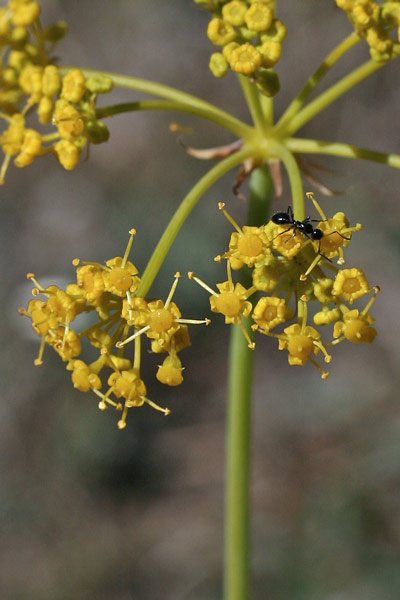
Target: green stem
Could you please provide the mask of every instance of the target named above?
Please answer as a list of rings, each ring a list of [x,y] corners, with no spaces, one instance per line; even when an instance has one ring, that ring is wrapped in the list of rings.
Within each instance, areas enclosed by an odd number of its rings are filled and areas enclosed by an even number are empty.
[[[305,217],[304,198],[304,194],[300,170],[296,160],[293,154],[287,147],[282,144],[277,144],[273,146],[273,154],[282,161],[287,171],[291,188],[292,204],[294,215],[296,219],[302,221]]]
[[[268,97],[260,93],[260,99],[261,107],[263,112],[265,123],[267,127],[272,127],[274,119],[274,102],[273,97]]]
[[[240,84],[248,106],[254,124],[257,129],[260,133],[265,133],[266,125],[262,108],[260,102],[260,95],[257,88],[255,84],[250,82],[249,78],[243,75],[239,74],[238,79]]]
[[[150,259],[142,276],[140,285],[136,294],[138,296],[145,297],[153,282],[175,238],[186,219],[200,198],[210,186],[227,172],[242,162],[254,153],[254,149],[245,145],[242,149],[220,161],[199,180],[185,197],[172,218],[159,241]]]
[[[353,32],[331,51],[317,69],[309,78],[304,86],[298,94],[289,105],[278,122],[277,126],[283,126],[297,114],[318,83],[335,63],[351,48],[361,40],[357,33]]]
[[[328,106],[338,98],[367,77],[384,66],[386,62],[381,63],[371,60],[369,60],[333,85],[311,102],[289,121],[284,129],[286,135],[291,135],[299,129],[316,115]]]
[[[196,114],[196,110],[202,110],[215,115],[214,121],[231,130],[240,137],[246,138],[253,129],[233,116],[209,103],[189,94],[168,86],[147,80],[116,73],[81,68],[82,71],[86,77],[97,77],[101,76],[109,77],[113,82],[117,86],[146,93],[164,98],[184,105],[193,109],[193,114]],[[63,66],[59,68],[61,74],[65,74],[72,68],[69,66]]]
[[[372,161],[385,164],[395,168],[400,168],[400,155],[392,153],[381,152],[348,144],[344,143],[332,142],[319,140],[296,138],[292,138],[286,141],[287,148],[293,152],[298,153],[309,153],[324,154],[349,158],[354,158]]]
[[[192,114],[192,115],[204,118],[224,127],[240,137],[244,134],[243,130],[233,126],[231,122],[222,120],[220,116],[215,114],[215,112],[204,108],[194,108],[185,104],[166,100],[144,100],[119,104],[103,107],[96,108],[96,117],[99,119],[115,115],[142,110],[162,110],[173,111]]]
[[[225,544],[224,583],[224,600],[248,600],[250,596],[250,462],[252,375],[254,352],[249,348],[239,325],[232,327],[229,359],[228,404],[226,450]],[[254,171],[250,179],[250,191],[249,224],[260,225],[266,222],[269,211],[269,202],[273,192],[273,187],[267,166],[263,166]],[[243,284],[249,287],[251,283],[250,271],[247,270]],[[247,318],[246,326],[250,334],[252,334]]]

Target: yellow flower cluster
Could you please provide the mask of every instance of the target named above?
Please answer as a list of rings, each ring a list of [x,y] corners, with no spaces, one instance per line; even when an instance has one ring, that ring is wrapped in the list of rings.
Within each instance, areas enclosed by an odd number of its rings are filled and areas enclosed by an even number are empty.
[[[346,339],[352,343],[372,342],[378,332],[370,325],[374,320],[369,311],[379,289],[377,286],[371,289],[362,270],[358,268],[342,268],[344,263],[343,250],[349,243],[352,233],[362,228],[360,224],[350,227],[344,212],[338,212],[328,219],[310,192],[308,197],[312,200],[321,217],[317,227],[319,240],[303,233],[297,225],[305,222],[291,222],[289,218],[287,224],[278,224],[272,219],[262,227],[239,226],[220,203],[219,207],[235,229],[231,236],[228,250],[214,259],[219,262],[225,258],[227,266],[227,281],[217,284],[217,292],[190,272],[189,276],[210,293],[211,311],[222,314],[226,322],[240,325],[251,349],[255,346],[243,323],[244,318],[252,316],[252,330],[277,338],[280,350],[288,350],[288,362],[292,365],[303,365],[308,361],[317,367],[323,379],[329,375],[313,358],[321,352],[327,364],[332,360],[327,348]],[[232,269],[237,270],[244,266],[252,271],[252,286],[247,289],[239,283],[233,283]],[[318,327],[333,324],[332,338],[323,344]],[[362,310],[350,308],[355,300],[371,292],[372,296]],[[307,324],[310,302],[316,307],[313,312],[313,326]],[[281,333],[271,332],[276,326],[287,324]],[[336,256],[338,267],[330,260]],[[305,223],[312,224],[307,218]]]
[[[209,9],[213,15],[208,25],[207,33],[208,37],[213,44],[222,47],[221,51],[212,54],[210,60],[210,69],[216,77],[223,77],[229,68],[236,72],[250,77],[255,80],[260,90],[267,96],[271,96],[279,91],[279,81],[276,74],[270,69],[280,60],[282,48],[282,42],[287,32],[285,25],[275,17],[275,0],[231,0],[230,1],[198,2]]]
[[[41,337],[41,347],[34,364],[41,365],[45,345],[52,347],[66,364],[66,368],[70,371],[74,387],[81,391],[92,391],[99,399],[99,409],[104,410],[111,406],[123,413],[117,424],[120,429],[125,428],[128,409],[147,404],[167,415],[170,410],[160,407],[147,397],[146,387],[140,375],[142,336],[151,340],[151,351],[166,355],[156,374],[157,381],[170,386],[177,386],[183,382],[182,365],[177,353],[191,344],[187,324],[209,323],[208,319],[199,321],[183,319],[179,308],[172,300],[180,275],[177,273],[166,301],[158,299],[149,301],[137,294],[140,282],[137,268],[128,258],[135,230],[131,230],[129,240],[123,257],[114,257],[102,264],[74,259],[73,263],[76,268],[76,283],[69,283],[65,290],[53,285],[43,288],[31,273],[27,276],[35,285],[33,292],[34,298],[29,302],[27,310],[21,308],[19,313],[31,318],[33,330]],[[85,339],[99,354],[91,363],[82,359],[82,343]],[[74,319],[83,313],[90,315],[92,323],[80,331],[71,328]],[[134,342],[132,351],[126,355],[130,342]],[[103,392],[102,376],[107,383],[107,389]],[[40,294],[47,299],[37,298]]]
[[[396,29],[397,37],[396,41],[400,42],[400,2],[397,0],[384,0],[381,3],[376,0],[336,0],[337,6],[345,11],[355,30],[359,35],[365,38],[370,48],[371,59],[379,62],[389,60],[396,49],[395,41],[391,36],[392,29]]]
[[[0,8],[0,46],[2,61],[0,68],[0,116],[7,128],[0,133],[0,144],[5,156],[0,171],[0,183],[4,183],[4,177],[12,157],[17,168],[29,165],[35,157],[53,153],[65,169],[73,169],[78,162],[82,149],[86,143],[98,143],[108,140],[109,133],[105,125],[96,118],[96,95],[112,90],[112,81],[107,77],[86,78],[79,69],[73,68],[63,78],[51,57],[55,45],[66,33],[66,23],[58,22],[43,30],[39,19],[40,3],[30,0],[9,0],[6,7]],[[37,119],[42,126],[51,123],[55,126],[54,132],[42,134],[36,129],[26,126],[27,113],[32,107],[36,108]]]

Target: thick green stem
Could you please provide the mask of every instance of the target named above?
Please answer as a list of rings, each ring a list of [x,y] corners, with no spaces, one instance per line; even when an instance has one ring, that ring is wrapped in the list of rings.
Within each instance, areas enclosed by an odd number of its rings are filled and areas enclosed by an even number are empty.
[[[253,154],[254,150],[250,147],[244,146],[242,149],[222,160],[211,169],[199,180],[185,197],[172,218],[159,241],[148,263],[141,279],[141,282],[136,294],[138,296],[145,297],[153,282],[175,238],[186,219],[200,198],[210,186],[227,172]]]
[[[186,113],[203,118],[222,126],[240,136],[244,133],[242,129],[239,130],[229,122],[222,122],[220,116],[213,111],[205,108],[194,108],[186,104],[165,100],[144,100],[140,101],[130,102],[96,108],[96,117],[100,119],[116,115],[143,110],[160,110],[173,111],[182,113]]]
[[[351,48],[361,40],[357,33],[353,32],[331,51],[313,74],[309,78],[304,86],[285,111],[278,123],[277,126],[282,126],[285,124],[297,114],[318,83],[335,63]]]
[[[298,165],[293,153],[283,144],[277,144],[273,146],[273,153],[281,160],[285,167],[288,174],[291,190],[293,212],[296,219],[302,221],[305,217],[304,198],[304,194],[301,175]]]
[[[311,102],[291,119],[284,128],[286,134],[291,135],[299,129],[316,115],[349,90],[370,75],[388,63],[385,62],[381,63],[371,60],[369,60],[333,85]]]
[[[223,127],[228,129],[240,137],[247,138],[253,129],[228,113],[201,99],[166,85],[130,76],[108,72],[81,68],[82,71],[86,77],[94,77],[105,76],[110,78],[116,86],[138,91],[161,97],[186,106],[192,108],[192,114],[196,114],[196,111],[207,111],[209,114],[214,113],[214,121],[219,123]],[[63,66],[59,68],[62,75],[66,73],[72,68],[69,66]]]
[[[250,466],[252,374],[254,351],[248,348],[247,342],[239,325],[234,325],[232,329],[229,362],[226,457],[225,540],[224,582],[224,600],[248,600],[250,596]],[[273,191],[273,185],[267,166],[262,166],[252,173],[250,184],[250,203],[248,224],[256,226],[266,222],[269,211],[269,204]],[[251,285],[251,272],[247,270],[241,282],[247,287]],[[252,334],[248,320],[246,320],[246,329]]]
[[[249,78],[243,75],[239,74],[238,79],[247,103],[254,125],[260,133],[265,133],[266,129],[266,124],[262,107],[260,101],[260,95],[255,83],[250,82]]]
[[[296,138],[292,138],[286,141],[286,145],[292,152],[299,153],[308,153],[323,154],[341,157],[362,159],[382,163],[395,168],[400,168],[400,155],[392,153],[381,152],[344,143],[326,141],[309,139]]]

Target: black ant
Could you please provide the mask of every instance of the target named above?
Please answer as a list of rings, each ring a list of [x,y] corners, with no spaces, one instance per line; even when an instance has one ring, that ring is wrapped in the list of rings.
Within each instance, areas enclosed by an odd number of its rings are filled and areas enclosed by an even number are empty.
[[[281,233],[285,233],[293,229],[293,235],[295,235],[296,230],[300,231],[304,236],[312,240],[321,240],[324,235],[323,231],[318,228],[314,228],[312,223],[317,221],[313,220],[309,217],[307,217],[302,221],[295,220],[292,207],[288,206],[287,212],[277,212],[273,214],[271,218],[272,222],[278,225],[289,225],[288,229]]]

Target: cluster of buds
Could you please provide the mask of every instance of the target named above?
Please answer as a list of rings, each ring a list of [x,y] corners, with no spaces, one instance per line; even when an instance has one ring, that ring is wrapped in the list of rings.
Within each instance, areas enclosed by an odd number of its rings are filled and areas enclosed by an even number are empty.
[[[395,41],[391,36],[392,29],[397,29],[397,42],[400,42],[400,4],[399,0],[384,0],[380,3],[375,0],[336,0],[337,6],[345,11],[356,32],[366,40],[369,46],[371,58],[376,61],[380,62],[389,60],[396,49]]]
[[[23,167],[31,164],[35,157],[53,153],[65,169],[72,169],[77,165],[82,150],[86,143],[99,143],[107,140],[110,134],[104,123],[97,119],[95,106],[98,93],[108,93],[112,88],[112,80],[106,77],[86,78],[79,69],[73,68],[63,77],[51,57],[55,45],[66,33],[66,23],[58,22],[43,30],[39,19],[40,7],[38,2],[27,0],[10,0],[5,8],[0,8],[0,41],[2,60],[0,71],[0,117],[8,126],[0,135],[0,144],[5,156],[0,172],[0,183],[4,182],[5,174],[12,157],[16,166]],[[39,124],[44,125],[52,122],[56,131],[43,133],[26,125],[27,112],[34,106]]]
[[[92,391],[99,399],[98,407],[102,410],[112,407],[123,412],[117,424],[120,429],[125,428],[128,409],[147,404],[167,415],[170,410],[160,407],[148,398],[145,384],[140,375],[142,338],[147,337],[151,342],[152,352],[166,355],[156,374],[157,381],[170,386],[177,386],[183,382],[182,365],[177,353],[191,344],[187,324],[208,324],[209,320],[184,320],[177,305],[172,300],[180,275],[176,272],[173,284],[166,300],[157,299],[147,300],[138,293],[140,279],[137,268],[128,258],[135,232],[132,228],[124,256],[111,258],[103,264],[74,259],[73,264],[76,268],[76,283],[69,283],[64,290],[52,284],[44,289],[30,272],[27,277],[35,284],[33,291],[34,298],[29,302],[27,310],[21,308],[19,313],[31,319],[33,329],[41,338],[41,345],[35,364],[41,366],[45,345],[52,347],[66,364],[66,368],[70,371],[74,387],[83,392]],[[72,327],[73,320],[84,313],[92,316],[92,324],[79,331]],[[95,360],[88,362],[82,359],[82,343],[84,339],[97,353]],[[103,385],[102,377],[107,383],[107,391],[102,391]],[[127,348],[132,349],[127,356]]]
[[[287,219],[271,219],[266,225],[259,227],[245,226],[241,228],[226,211],[223,202],[218,206],[235,229],[231,236],[228,251],[214,259],[219,262],[225,259],[227,266],[227,281],[217,284],[218,293],[190,272],[189,276],[210,293],[211,311],[223,314],[226,323],[240,325],[251,349],[256,347],[245,326],[244,319],[248,317],[252,319],[252,330],[278,339],[280,350],[287,349],[289,365],[305,365],[307,361],[312,363],[320,372],[323,379],[329,375],[313,358],[321,352],[326,363],[332,361],[328,349],[345,339],[353,343],[372,342],[378,332],[370,325],[374,320],[369,310],[379,290],[377,286],[371,289],[362,270],[358,268],[344,268],[343,248],[348,246],[352,233],[363,228],[360,224],[351,227],[344,213],[338,212],[328,219],[310,192],[308,197],[312,200],[321,218],[315,229],[308,218],[303,221],[295,221],[290,211],[276,215],[287,215]],[[243,268],[251,269],[252,286],[248,288],[232,280],[232,271]],[[362,310],[348,307],[360,297],[372,293],[371,297]],[[333,324],[333,331],[327,343],[322,341],[318,328]],[[307,324],[310,303],[314,303],[313,326]],[[270,331],[283,324],[287,324],[281,333]],[[333,257],[337,257],[337,264],[332,263]]]
[[[223,77],[229,68],[238,73],[251,77],[256,83],[262,93],[268,96],[274,96],[279,90],[279,80],[276,74],[272,69],[280,59],[282,48],[282,42],[286,35],[287,29],[283,23],[275,17],[275,0],[246,0],[216,1],[194,0],[199,4],[203,5],[212,12],[212,17],[208,25],[207,34],[212,43],[223,48],[220,52],[216,52],[211,55],[209,66],[213,74],[217,77]]]

